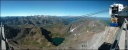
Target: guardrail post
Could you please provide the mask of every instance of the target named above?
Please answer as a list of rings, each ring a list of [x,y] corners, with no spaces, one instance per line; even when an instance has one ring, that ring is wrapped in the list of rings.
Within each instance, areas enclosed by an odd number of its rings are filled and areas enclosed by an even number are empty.
[[[2,43],[2,34],[1,23],[0,24],[0,50],[2,50],[2,45],[1,47]]]
[[[126,33],[125,37],[126,35],[125,40],[125,50],[128,50],[128,45],[127,47],[128,43],[128,30],[127,32],[128,27],[128,23],[126,18],[125,17],[126,25]]]

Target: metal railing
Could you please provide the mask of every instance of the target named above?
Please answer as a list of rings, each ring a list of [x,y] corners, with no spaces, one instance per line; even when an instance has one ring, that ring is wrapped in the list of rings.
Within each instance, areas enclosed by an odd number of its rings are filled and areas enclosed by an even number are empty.
[[[2,44],[2,33],[1,22],[0,24],[0,50],[3,50],[1,48],[3,47],[1,46]]]
[[[0,27],[0,50],[5,50],[5,49],[2,49],[2,39],[5,43],[5,44],[6,50],[9,50],[10,50],[7,39],[6,38],[5,33],[3,37],[2,32],[2,27],[4,27],[1,22]]]
[[[126,22],[126,33],[125,38],[126,36],[125,41],[125,50],[128,50],[128,30],[127,29],[128,29],[127,25],[128,27],[128,22],[126,18],[125,20]]]
[[[110,50],[120,50],[119,45],[120,38],[122,31],[123,31],[125,22],[127,23],[127,20],[125,19],[117,35],[116,36],[116,40],[115,38],[114,42],[111,47]],[[127,45],[126,41],[127,41],[125,38],[125,46],[124,44],[125,48],[123,49],[126,49]],[[126,33],[128,33],[127,30],[128,29],[124,29],[126,30]],[[127,28],[127,26],[125,27]],[[126,23],[126,25],[127,25],[127,24]],[[126,36],[126,35],[125,34],[125,36]]]
[[[115,40],[110,49],[110,50],[114,50],[119,49],[119,46],[118,46],[120,38],[123,28],[125,21],[124,21],[121,27],[121,28],[118,33]]]

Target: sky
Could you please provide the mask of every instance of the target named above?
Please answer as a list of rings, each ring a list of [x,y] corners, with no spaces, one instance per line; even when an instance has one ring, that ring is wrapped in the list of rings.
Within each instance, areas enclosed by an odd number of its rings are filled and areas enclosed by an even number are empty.
[[[109,10],[110,5],[114,3],[115,2],[115,3],[119,3],[124,4],[124,6],[128,5],[128,3],[126,1],[1,1],[1,16],[23,16],[38,15],[49,15],[64,16],[80,16],[96,12],[105,10]],[[109,11],[95,15],[92,16],[99,17],[110,17],[109,15]]]

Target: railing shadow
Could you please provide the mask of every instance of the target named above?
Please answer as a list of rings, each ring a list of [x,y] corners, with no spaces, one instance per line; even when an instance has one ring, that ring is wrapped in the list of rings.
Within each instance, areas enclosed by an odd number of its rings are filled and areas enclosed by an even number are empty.
[[[110,48],[112,44],[104,42],[98,49],[99,50],[110,50]]]

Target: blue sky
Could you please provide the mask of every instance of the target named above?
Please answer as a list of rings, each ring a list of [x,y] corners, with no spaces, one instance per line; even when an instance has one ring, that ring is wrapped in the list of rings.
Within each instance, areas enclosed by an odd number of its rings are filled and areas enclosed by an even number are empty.
[[[78,16],[85,15],[91,13],[100,11],[104,10],[108,10],[110,5],[114,3],[115,1],[1,1],[1,16],[22,16],[37,15],[50,15],[65,16],[71,15],[74,16]],[[102,17],[109,17],[109,12],[110,11],[99,14],[93,16]],[[128,5],[126,1],[116,1],[118,3],[124,4],[125,6]]]

